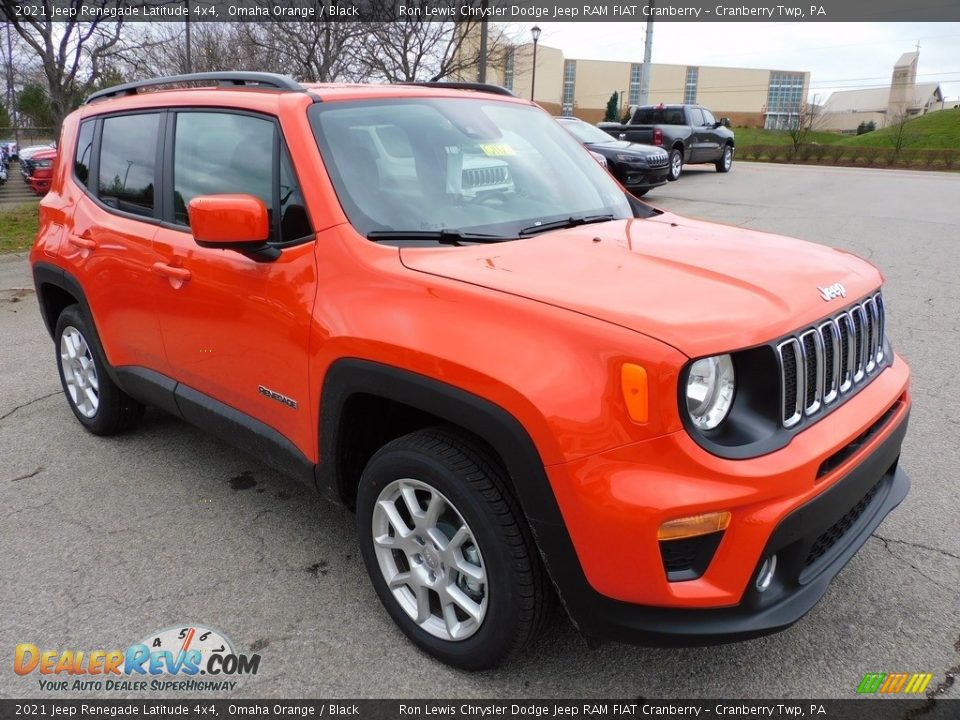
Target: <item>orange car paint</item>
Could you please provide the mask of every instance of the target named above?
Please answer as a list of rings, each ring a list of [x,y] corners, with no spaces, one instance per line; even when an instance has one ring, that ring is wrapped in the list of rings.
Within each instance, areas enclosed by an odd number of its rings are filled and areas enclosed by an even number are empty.
[[[321,463],[318,414],[326,371],[339,358],[363,358],[434,378],[490,401],[520,421],[536,446],[590,586],[609,598],[653,606],[700,608],[732,606],[741,599],[772,528],[790,512],[827,488],[885,437],[881,432],[843,466],[817,481],[818,464],[858,435],[897,401],[899,417],[909,411],[909,369],[899,357],[856,396],[796,436],[781,450],[749,460],[728,460],[709,454],[684,429],[677,400],[680,371],[690,358],[752,347],[814,322],[832,312],[813,288],[839,280],[854,299],[876,290],[883,280],[873,265],[839,250],[672,215],[557,231],[517,242],[456,248],[402,249],[370,242],[354,230],[337,200],[307,118],[309,95],[238,89],[194,89],[147,93],[84,106],[65,120],[61,152],[72,159],[79,121],[99,113],[177,107],[237,108],[277,117],[291,154],[316,236],[314,242],[286,249],[276,262],[260,263],[236,252],[200,247],[190,233],[113,214],[89,199],[72,179],[70,161],[56,164],[53,187],[41,202],[41,226],[30,260],[52,263],[80,280],[110,365],[139,365],[173,377],[276,429],[314,463]],[[656,529],[665,520],[715,510],[732,511],[733,519],[706,574],[689,582],[667,582],[657,549]],[[458,96],[457,90],[394,86],[312,86],[325,102],[407,96]],[[620,368],[632,362],[645,369],[648,406],[645,421],[634,421],[625,402]],[[259,384],[299,401],[301,413],[254,391]],[[216,217],[203,215],[215,225],[202,236],[217,240]],[[625,556],[636,572],[621,572]]]

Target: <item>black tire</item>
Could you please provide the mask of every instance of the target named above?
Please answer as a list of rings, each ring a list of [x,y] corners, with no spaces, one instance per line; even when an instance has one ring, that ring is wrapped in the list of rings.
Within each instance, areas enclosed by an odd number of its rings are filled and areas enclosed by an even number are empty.
[[[497,666],[536,636],[553,603],[553,591],[521,511],[508,486],[506,473],[478,443],[452,430],[433,428],[412,433],[388,443],[375,454],[362,473],[357,496],[357,521],[361,552],[376,592],[388,613],[411,641],[428,654],[448,664],[467,670],[480,670]],[[389,588],[377,556],[374,540],[374,509],[384,489],[407,477],[425,483],[441,494],[453,505],[476,540],[487,580],[484,591],[489,593],[485,615],[473,635],[459,640],[437,638],[422,628],[405,610]]]
[[[720,159],[716,161],[715,166],[718,173],[728,173],[732,168],[734,153],[733,146],[726,144],[721,155]]]
[[[683,156],[683,151],[679,148],[674,148],[670,150],[669,159],[669,165],[670,169],[668,175],[668,180],[672,182],[678,180],[682,174]]]
[[[141,419],[145,410],[144,405],[133,399],[114,384],[106,370],[107,364],[96,333],[78,305],[74,304],[64,309],[58,319],[54,333],[56,362],[63,390],[70,407],[80,423],[93,434],[104,436],[114,435],[133,428]],[[64,334],[72,330],[77,331],[85,343],[96,375],[98,403],[92,414],[83,412],[69,389],[61,356],[61,351]]]

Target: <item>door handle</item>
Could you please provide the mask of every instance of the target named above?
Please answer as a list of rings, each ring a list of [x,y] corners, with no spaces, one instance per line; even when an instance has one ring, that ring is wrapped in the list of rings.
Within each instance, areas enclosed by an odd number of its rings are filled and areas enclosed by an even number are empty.
[[[180,284],[187,281],[192,277],[192,273],[187,268],[173,266],[162,262],[157,262],[153,264],[153,270],[160,275],[168,278],[172,281],[176,281],[175,287],[179,287]]]
[[[68,237],[68,241],[73,245],[82,249],[90,251],[94,250],[97,246],[96,242],[88,238],[70,234]]]

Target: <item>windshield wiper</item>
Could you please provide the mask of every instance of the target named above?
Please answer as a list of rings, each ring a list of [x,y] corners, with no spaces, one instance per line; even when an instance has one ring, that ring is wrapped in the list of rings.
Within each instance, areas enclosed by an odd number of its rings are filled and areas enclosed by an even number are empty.
[[[367,234],[368,239],[375,242],[394,240],[416,240],[435,241],[443,244],[460,245],[464,243],[493,243],[513,239],[505,236],[479,233],[469,233],[458,230],[442,229],[440,230],[378,230],[372,231]]]
[[[522,229],[519,233],[520,236],[527,236],[558,229],[570,228],[588,224],[601,223],[616,219],[613,214],[601,214],[600,215],[580,216],[572,216],[568,218],[556,221],[534,225]]]

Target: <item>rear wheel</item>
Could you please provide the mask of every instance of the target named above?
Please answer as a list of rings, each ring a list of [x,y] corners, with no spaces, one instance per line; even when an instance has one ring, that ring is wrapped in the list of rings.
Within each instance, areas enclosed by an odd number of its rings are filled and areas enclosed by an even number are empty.
[[[724,149],[720,159],[715,164],[717,172],[726,173],[730,171],[732,167],[733,157],[734,152],[732,146],[728,144],[724,146]]]
[[[670,164],[670,170],[668,176],[668,180],[675,181],[679,179],[682,173],[683,157],[682,151],[678,148],[673,148],[670,152],[669,158]]]
[[[411,641],[432,656],[457,667],[473,670],[491,668],[525,645],[538,632],[551,598],[546,577],[530,533],[508,488],[504,471],[475,443],[445,429],[427,429],[396,439],[377,452],[364,470],[357,495],[357,522],[362,555],[376,592],[389,614]]]
[[[61,383],[71,409],[78,420],[87,430],[98,435],[113,435],[133,427],[143,416],[144,406],[130,397],[116,386],[105,371],[106,365],[105,359],[96,337],[78,305],[71,305],[64,309],[58,319],[55,331],[57,362]]]

